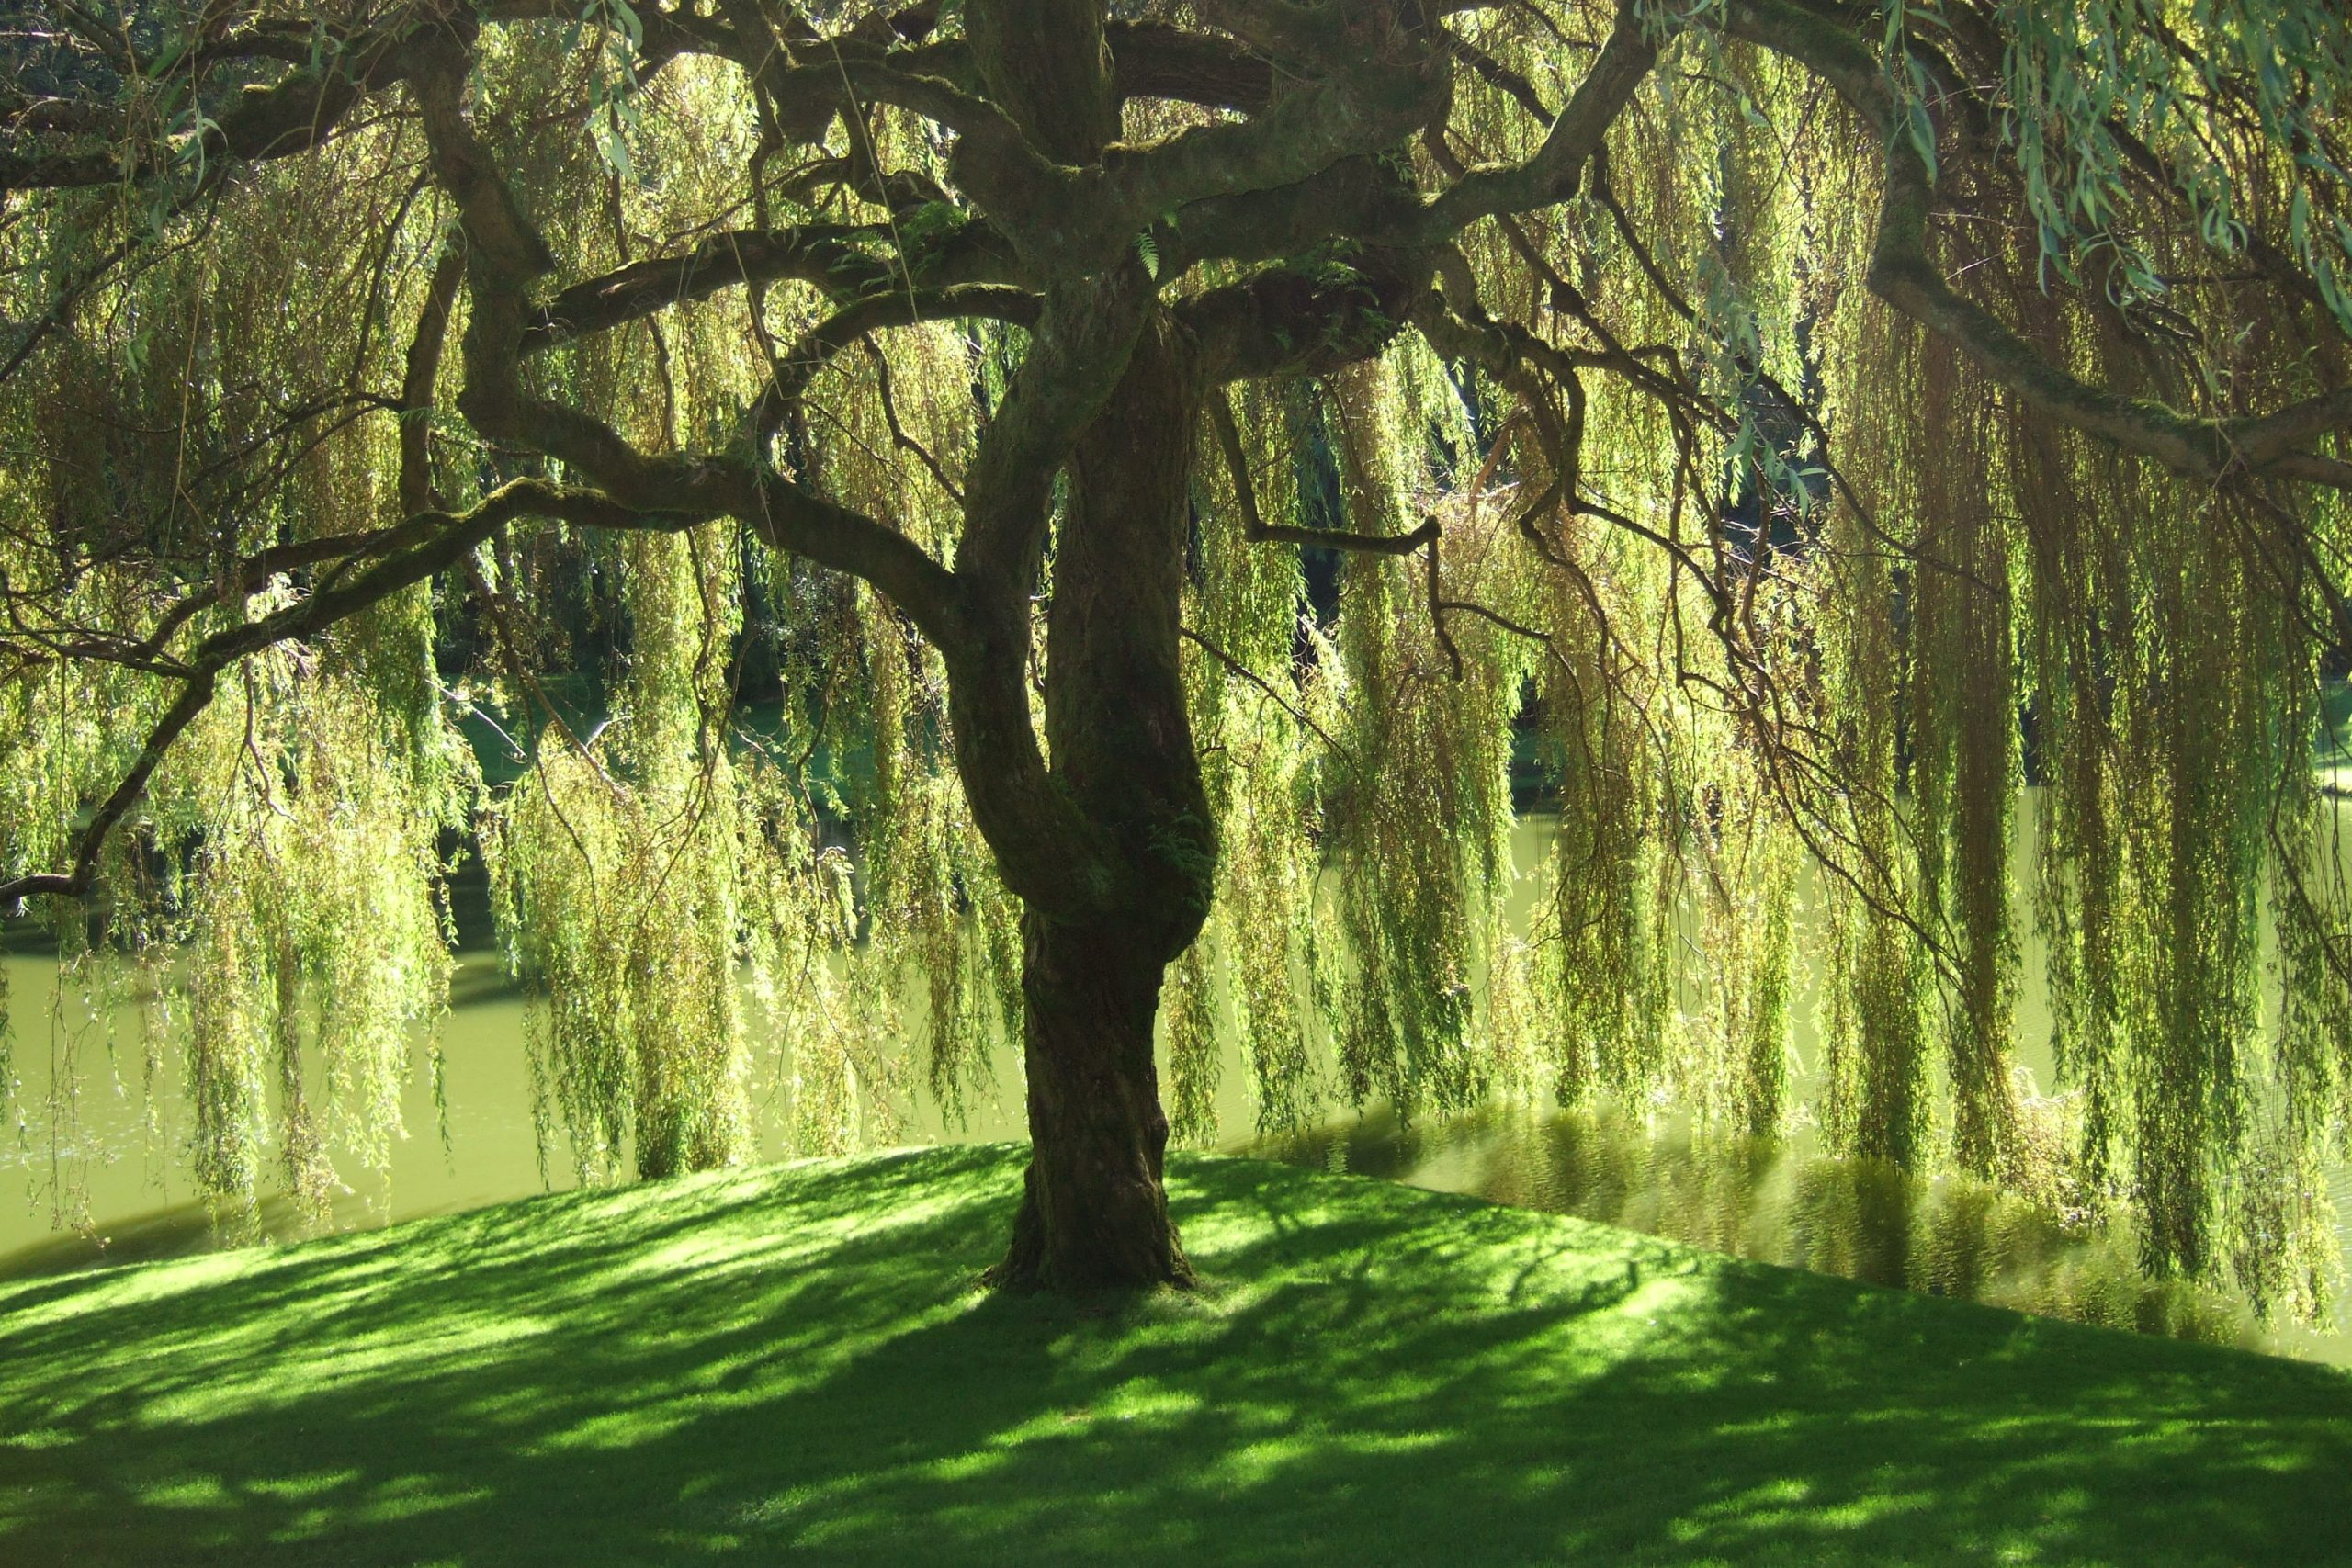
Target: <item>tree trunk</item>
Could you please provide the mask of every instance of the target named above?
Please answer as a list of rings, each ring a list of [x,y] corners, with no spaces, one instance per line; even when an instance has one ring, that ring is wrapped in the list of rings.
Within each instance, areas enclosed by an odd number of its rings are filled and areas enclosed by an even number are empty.
[[[1072,852],[1067,899],[1029,899],[1024,919],[1024,1038],[1033,1158],[1009,1253],[995,1277],[1002,1283],[1069,1290],[1186,1284],[1192,1274],[1169,1221],[1161,1180],[1169,1124],[1159,1102],[1152,1035],[1165,967],[1193,941],[1206,914],[1216,849],[1182,687],[1179,646],[1189,481],[1202,388],[1193,346],[1164,319],[1148,326],[1114,393],[1078,442],[1069,467],[1069,502],[1057,551],[1047,628],[1045,716],[1053,780],[1100,834],[1091,851]]]
[[[1070,1292],[1191,1283],[1192,1272],[1169,1218],[1162,1182],[1169,1123],[1159,1100],[1152,1033],[1166,962],[1128,932],[1068,927],[1033,915],[1024,919],[1024,1049],[1033,1153],[1008,1254],[995,1274],[996,1283]]]

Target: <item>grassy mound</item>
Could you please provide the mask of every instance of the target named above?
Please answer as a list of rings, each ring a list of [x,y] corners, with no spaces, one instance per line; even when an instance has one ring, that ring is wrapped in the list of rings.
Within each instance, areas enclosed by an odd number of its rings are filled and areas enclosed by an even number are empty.
[[[1180,1161],[1171,1190],[1206,1289],[1193,1296],[1090,1303],[982,1294],[973,1281],[998,1245],[1022,1152],[996,1146],[788,1167],[533,1200],[324,1242],[0,1286],[0,1563],[27,1564],[920,1562],[1445,1563],[2325,1562],[2352,1561],[2352,1378],[2321,1368],[2084,1328],[1745,1263],[1566,1218],[1247,1160]]]

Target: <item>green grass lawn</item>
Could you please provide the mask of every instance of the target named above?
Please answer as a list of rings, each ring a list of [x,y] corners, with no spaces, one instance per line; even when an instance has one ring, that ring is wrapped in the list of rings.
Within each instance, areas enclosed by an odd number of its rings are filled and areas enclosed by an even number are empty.
[[[2352,1378],[2314,1366],[2060,1324],[1740,1262],[1587,1223],[1249,1160],[1181,1160],[1171,1191],[1205,1288],[1193,1295],[1089,1303],[985,1294],[974,1280],[997,1247],[1022,1152],[972,1147],[741,1172],[534,1200],[321,1242],[0,1285],[0,1564],[932,1562],[1434,1563],[2352,1562]]]

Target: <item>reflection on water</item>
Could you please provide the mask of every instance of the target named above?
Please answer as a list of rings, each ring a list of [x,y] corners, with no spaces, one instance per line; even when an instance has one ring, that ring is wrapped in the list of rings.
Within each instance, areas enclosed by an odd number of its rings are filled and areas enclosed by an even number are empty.
[[[2047,1213],[1963,1179],[1917,1179],[1880,1163],[1825,1158],[1802,1136],[1780,1142],[1695,1133],[1685,1121],[1652,1125],[1619,1112],[1501,1109],[1408,1127],[1383,1111],[1254,1149],[1273,1157],[1599,1221],[1766,1262],[2093,1324],[2352,1364],[2352,1336],[2257,1325],[2239,1305],[2216,1292],[2140,1279],[2133,1266],[2132,1237],[2119,1228],[2072,1228]]]
[[[184,1201],[103,1218],[93,1213],[85,1226],[51,1225],[43,1237],[0,1256],[0,1279],[19,1279],[73,1272],[87,1269],[184,1257],[266,1240],[295,1240],[323,1232],[362,1228],[382,1221],[382,1209],[361,1192],[346,1190],[333,1197],[330,1213],[323,1221],[289,1199],[275,1194],[264,1198],[254,1215],[222,1216],[198,1201]]]
[[[281,1196],[266,1196],[254,1214],[217,1218],[189,1192],[185,1158],[189,1124],[176,1046],[160,1052],[148,1094],[147,1019],[139,997],[106,995],[86,974],[25,955],[5,958],[14,1016],[14,1095],[0,1138],[0,1272],[24,1274],[183,1255],[256,1239],[279,1240],[501,1201],[542,1188],[532,1137],[520,1000],[486,954],[468,954],[453,980],[452,1009],[441,1029],[449,1087],[447,1148],[420,1038],[401,1108],[407,1135],[393,1146],[389,1173],[361,1172],[334,1139],[338,1170],[353,1184],[332,1193],[325,1222]]]
[[[254,1213],[218,1218],[188,1190],[185,1156],[189,1122],[175,1046],[156,1064],[152,1099],[145,1091],[145,1021],[136,997],[108,997],[51,959],[3,955],[14,1016],[14,1094],[0,1119],[0,1277],[22,1276],[186,1255],[259,1240],[276,1241],[471,1208],[572,1185],[572,1167],[563,1146],[550,1148],[543,1169],[536,1145],[522,995],[486,951],[462,953],[438,1032],[447,1096],[436,1105],[423,1038],[416,1040],[401,1110],[406,1134],[392,1145],[388,1172],[364,1172],[328,1130],[337,1169],[350,1185],[332,1193],[324,1219],[279,1196],[266,1197]],[[1019,1066],[1009,1056],[996,1064],[994,1094],[974,1094],[962,1124],[950,1128],[928,1097],[908,1097],[892,1106],[906,1142],[1002,1141],[1026,1137]],[[781,1080],[788,1065],[778,1051],[755,1044],[748,1089],[752,1115],[747,1160],[777,1160],[797,1152],[788,1142]],[[1237,1090],[1222,1111],[1233,1127],[1248,1124]],[[78,1092],[51,1100],[53,1089],[78,1081]]]

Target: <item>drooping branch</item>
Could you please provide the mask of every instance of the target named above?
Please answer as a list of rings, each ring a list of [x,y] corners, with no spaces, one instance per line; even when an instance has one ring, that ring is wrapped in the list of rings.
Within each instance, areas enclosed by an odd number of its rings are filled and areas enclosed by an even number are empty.
[[[905,429],[898,407],[888,357],[869,337],[863,344],[875,375],[877,396],[895,446],[916,457],[947,495],[960,507],[964,500],[964,488],[952,478],[944,464],[932,450]]]
[[[0,190],[92,186],[153,177],[176,168],[275,160],[307,152],[331,135],[361,99],[398,79],[405,65],[403,40],[396,29],[366,32],[331,48],[324,62],[299,69],[274,85],[247,87],[217,118],[200,121],[201,129],[181,139],[124,142],[130,129],[119,114],[105,116],[102,128],[110,144],[96,149],[28,152],[0,152]],[[20,126],[21,130],[57,129],[85,135],[102,117],[86,104],[77,116],[50,111],[38,126]],[[277,51],[253,51],[274,58]]]
[[[1545,104],[1536,87],[1528,78],[1450,28],[1445,34],[1447,50],[1469,67],[1479,78],[1504,94],[1539,123],[1548,127],[1555,122],[1557,114]]]
[[[453,235],[447,239],[427,286],[425,301],[405,355],[401,410],[399,491],[403,509],[413,515],[429,510],[435,505],[430,460],[431,413],[449,323],[464,275],[465,255],[461,236]]]
[[[1443,242],[1482,217],[1532,210],[1556,204],[1574,195],[1584,167],[1656,64],[1658,51],[1649,24],[1636,0],[1623,0],[1609,38],[1534,153],[1517,163],[1472,169],[1429,203],[1413,220],[1408,238],[1423,243]]]
[[[1335,238],[1395,233],[1408,230],[1420,212],[1419,197],[1390,161],[1370,155],[1342,159],[1292,185],[1199,200],[1179,209],[1175,223],[1154,229],[1165,269],[1173,275],[1204,261],[1266,262],[1298,255]]]
[[[1276,542],[1368,554],[1404,556],[1435,541],[1442,528],[1433,515],[1405,535],[1379,536],[1267,523],[1261,513],[1247,457],[1228,396],[1219,389],[1210,394],[1206,406],[1238,502],[1245,537],[1254,542]]]
[[[522,386],[518,363],[533,317],[526,290],[553,265],[543,241],[528,221],[459,105],[468,62],[463,51],[447,44],[424,54],[413,78],[437,176],[456,204],[469,247],[469,308],[458,408],[477,432],[491,441],[513,441],[565,463],[628,510],[740,517],[773,546],[873,582],[943,648],[955,648],[964,637],[963,591],[956,578],[911,540],[882,524],[795,484],[750,456],[683,453],[651,456],[637,450],[611,426],[585,412],[529,396]]]
[[[1729,32],[1796,61],[1821,77],[1884,140],[1883,189],[1868,277],[1871,291],[1970,356],[1994,380],[2037,409],[2131,453],[2148,457],[2175,472],[2212,482],[2244,470],[2334,484],[2351,474],[2294,446],[2352,423],[2352,389],[2336,389],[2268,415],[2220,419],[2193,417],[2155,400],[2131,398],[2083,381],[2055,364],[1998,319],[1952,288],[1929,253],[1927,230],[1933,188],[1928,168],[1900,117],[1887,78],[1861,39],[1838,22],[1780,0],[1736,0],[1726,13]]]
[[[1442,53],[1392,62],[1375,60],[1327,83],[1288,94],[1251,119],[1195,127],[1139,152],[1106,157],[1102,175],[1082,192],[1101,215],[1094,220],[1114,243],[1121,243],[1157,216],[1198,202],[1293,186],[1348,159],[1378,154],[1433,118],[1444,107],[1449,80]]]
[[[1201,343],[1209,375],[1216,383],[1300,374],[1323,374],[1377,354],[1391,342],[1409,311],[1412,299],[1426,287],[1433,259],[1428,252],[1363,251],[1351,255],[1348,264],[1306,271],[1286,266],[1267,267],[1236,283],[1209,289],[1175,306],[1175,312]]]
[[[177,697],[153,726],[138,757],[83,829],[76,840],[71,869],[62,873],[33,873],[0,883],[0,915],[17,915],[28,897],[47,894],[77,898],[88,890],[107,841],[120,823],[143,795],[153,773],[173,743],[210,702],[215,680],[213,671],[200,671],[187,678]]]
[[[785,423],[812,380],[845,349],[880,331],[930,321],[985,318],[1032,327],[1037,320],[1038,299],[1025,290],[991,285],[968,285],[945,289],[878,293],[852,302],[808,332],[781,360],[770,382],[746,417],[747,426],[762,445]]]
[[[856,246],[856,240],[888,235],[886,226],[827,224],[775,231],[729,231],[707,238],[684,255],[644,260],[566,288],[534,315],[525,333],[520,351],[526,355],[710,296],[723,288],[791,279],[812,285],[828,294],[853,297],[884,288],[897,279],[896,268]]]
[[[504,525],[526,515],[556,518],[587,528],[681,527],[704,519],[689,514],[648,514],[625,508],[596,492],[523,479],[503,487],[462,513],[431,513],[410,518],[394,531],[402,545],[347,581],[320,587],[300,600],[258,620],[229,627],[203,639],[181,665],[180,691],[151,728],[140,754],[78,836],[71,869],[61,873],[35,873],[0,883],[0,907],[10,907],[31,894],[79,897],[87,891],[109,838],[141,800],[153,773],[175,741],[209,705],[220,673],[236,661],[286,642],[317,635],[375,604],[451,568]],[[240,571],[242,581],[259,581],[254,574]]]
[[[1251,685],[1287,714],[1294,721],[1317,737],[1333,752],[1352,766],[1360,766],[1354,753],[1332,735],[1307,712],[1280,692],[1262,676],[1239,660],[1214,640],[1189,626],[1180,628],[1183,638],[1200,649],[1229,672]]]

